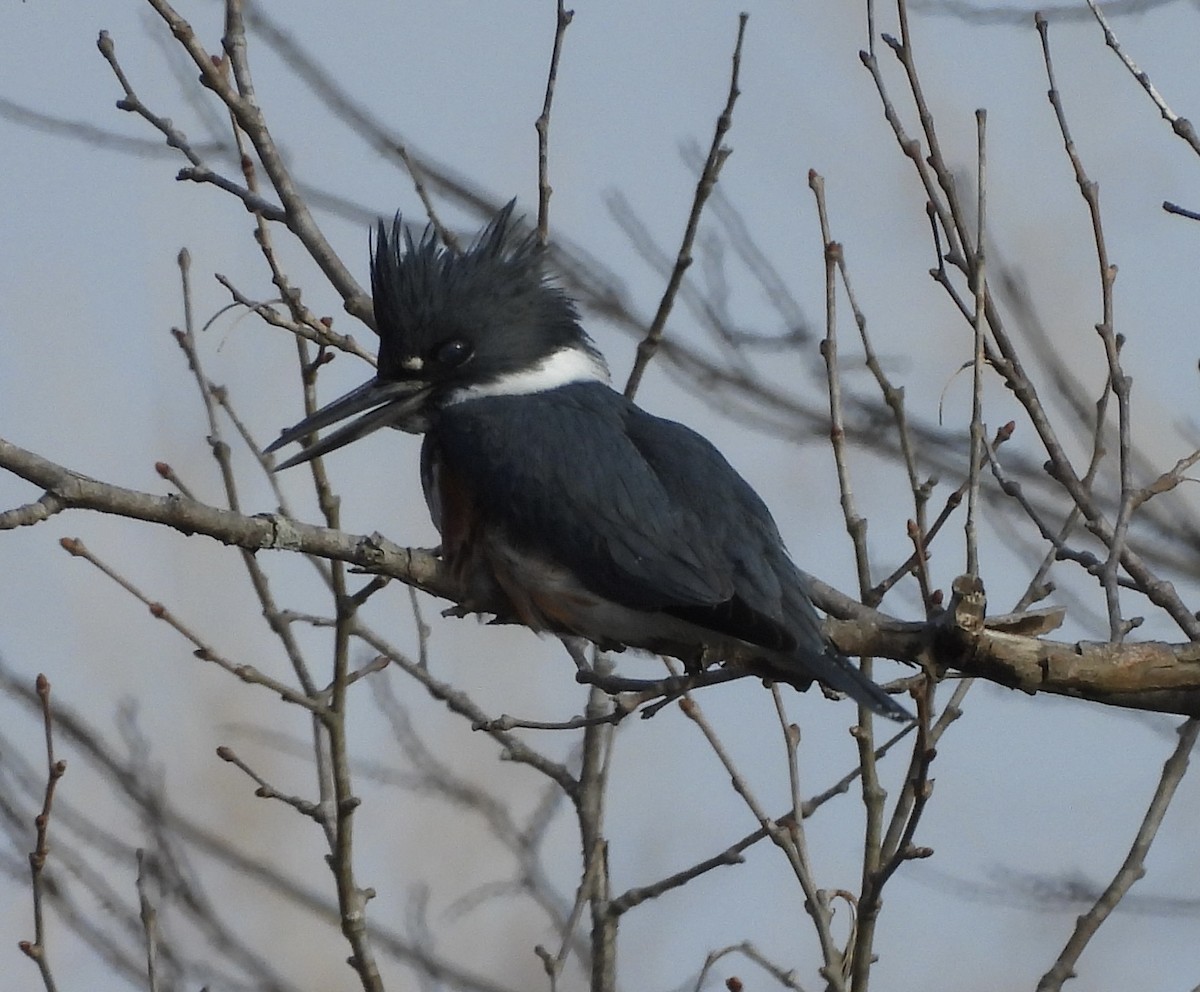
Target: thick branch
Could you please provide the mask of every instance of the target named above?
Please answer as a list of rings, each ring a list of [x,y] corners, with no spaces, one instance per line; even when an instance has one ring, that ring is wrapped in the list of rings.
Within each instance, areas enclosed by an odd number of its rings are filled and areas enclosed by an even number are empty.
[[[227,544],[255,551],[262,549],[289,550],[353,564],[374,572],[389,575],[443,598],[456,599],[456,587],[435,556],[427,550],[401,548],[380,535],[361,536],[299,522],[280,514],[247,515],[219,508],[174,494],[161,496],[104,483],[75,472],[0,438],[0,467],[46,490],[66,509],[88,509],[168,526],[186,535],[202,534]],[[20,517],[12,522],[17,525],[32,522]]]
[[[919,664],[943,677],[949,670],[1033,694],[1047,692],[1119,707],[1190,716],[1200,715],[1200,643],[1055,641],[982,626],[975,630],[951,609],[932,623],[904,623],[861,606],[850,620],[829,620],[826,625],[829,635],[845,654],[884,657]]]
[[[845,654],[885,657],[920,665],[943,676],[949,669],[1029,692],[1049,692],[1122,707],[1200,717],[1200,643],[1128,642],[1123,644],[1052,641],[984,624],[981,586],[972,596],[957,595],[950,608],[932,623],[901,621],[866,607],[817,582],[812,583],[820,605],[848,619],[826,623],[830,634]],[[457,603],[463,601],[461,590],[432,551],[400,547],[379,534],[355,535],[303,523],[279,514],[244,515],[176,495],[160,496],[107,484],[79,474],[0,438],[0,467],[44,489],[64,509],[87,509],[168,526],[186,535],[201,534],[249,550],[270,549],[291,551],[347,562]],[[488,613],[487,604],[471,603],[469,609]],[[12,526],[32,522],[20,515],[10,520]]]

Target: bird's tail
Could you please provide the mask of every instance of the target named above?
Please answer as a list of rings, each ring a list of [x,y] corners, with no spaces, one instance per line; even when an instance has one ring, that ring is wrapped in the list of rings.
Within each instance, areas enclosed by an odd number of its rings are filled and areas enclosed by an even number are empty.
[[[807,575],[796,568],[794,573],[796,581],[785,590],[785,609],[795,641],[795,648],[786,654],[777,655],[772,659],[775,679],[789,682],[804,691],[814,679],[828,688],[842,693],[878,714],[899,722],[912,722],[914,716],[892,696],[863,674],[855,664],[835,649],[825,637],[820,620],[809,594]]]
[[[818,657],[809,652],[800,663],[807,673],[829,688],[841,692],[879,715],[901,722],[911,722],[914,718],[911,712],[869,678],[850,660],[826,645]]]

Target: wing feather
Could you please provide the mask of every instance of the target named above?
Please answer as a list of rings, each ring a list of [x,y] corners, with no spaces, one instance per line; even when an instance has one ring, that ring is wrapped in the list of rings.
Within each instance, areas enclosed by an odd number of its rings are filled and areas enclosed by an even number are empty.
[[[578,384],[539,395],[536,405],[515,397],[498,396],[456,404],[443,412],[430,437],[449,467],[483,498],[482,512],[518,542],[568,566],[594,593],[635,610],[663,610],[702,626],[780,651],[796,646],[796,638],[789,628],[784,588],[799,581],[770,515],[759,497],[707,440],[681,424],[653,417],[601,384]]]
[[[517,545],[569,568],[592,593],[630,609],[663,612],[704,628],[764,648],[762,674],[805,688],[814,677],[895,719],[911,719],[905,710],[828,644],[808,593],[806,576],[790,560],[767,506],[709,442],[683,425],[651,416],[600,383],[578,383],[540,394],[536,404],[521,396],[493,396],[459,403],[443,411],[427,438],[449,470],[475,494],[475,505],[490,526],[502,528]]]
[[[480,497],[480,509],[491,525],[503,528],[513,540],[571,568],[597,594],[635,609],[654,610],[673,604],[717,603],[732,593],[713,547],[690,540],[692,530],[659,480],[623,430],[622,406],[604,402],[583,385],[544,393],[534,405],[518,397],[496,396],[457,404],[444,411],[429,436],[442,461]]]

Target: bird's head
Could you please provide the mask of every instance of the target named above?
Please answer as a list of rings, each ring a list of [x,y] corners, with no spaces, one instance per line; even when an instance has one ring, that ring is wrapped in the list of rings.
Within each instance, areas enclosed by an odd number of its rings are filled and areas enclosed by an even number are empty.
[[[450,404],[493,395],[533,393],[581,380],[608,380],[604,361],[580,326],[574,303],[547,278],[543,266],[544,250],[532,232],[522,232],[513,217],[514,200],[500,211],[465,252],[443,246],[430,226],[418,236],[396,216],[391,226],[379,221],[371,263],[373,305],[380,342],[376,377],[288,429],[266,450],[271,451],[353,416],[358,417],[310,445],[278,466],[280,470],[336,449],[385,426],[420,433],[426,431],[439,411]]]

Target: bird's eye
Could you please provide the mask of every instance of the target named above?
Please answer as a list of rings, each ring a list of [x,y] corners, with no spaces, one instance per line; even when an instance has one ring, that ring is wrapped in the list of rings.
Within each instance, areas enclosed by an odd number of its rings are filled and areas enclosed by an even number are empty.
[[[434,352],[434,360],[444,368],[453,368],[462,364],[471,356],[472,350],[469,344],[461,339],[452,339],[439,345]]]

